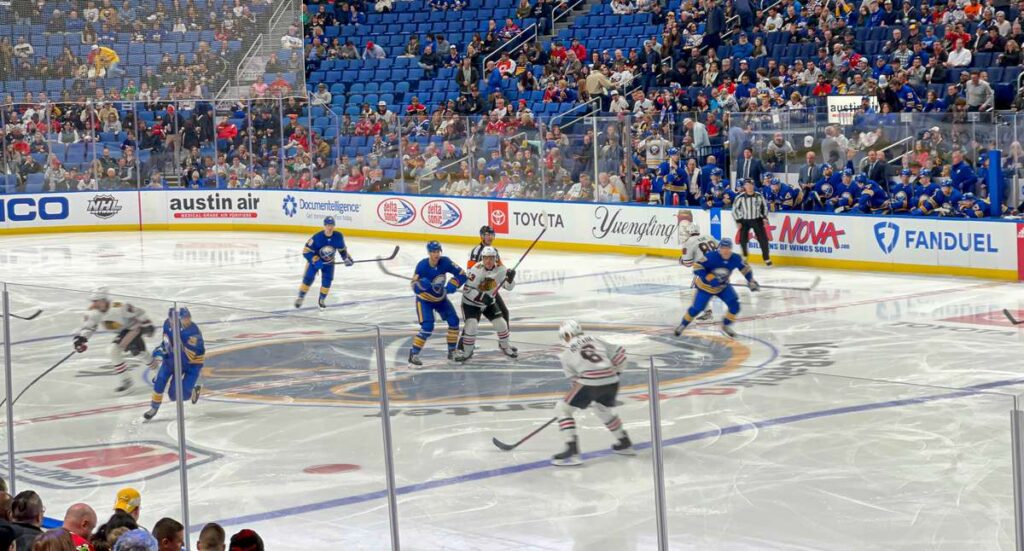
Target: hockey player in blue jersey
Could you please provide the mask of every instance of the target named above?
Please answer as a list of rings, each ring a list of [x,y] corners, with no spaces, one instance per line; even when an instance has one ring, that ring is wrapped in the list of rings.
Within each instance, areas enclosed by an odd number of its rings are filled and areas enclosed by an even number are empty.
[[[832,166],[826,163],[822,167],[822,176],[815,184],[812,189],[808,202],[810,210],[818,212],[825,212],[828,207],[829,202],[835,194],[836,189],[842,182],[843,178],[841,174],[836,174]]]
[[[194,405],[198,401],[202,386],[196,384],[202,371],[205,353],[205,345],[202,334],[197,325],[192,322],[190,311],[185,307],[178,310],[181,349],[176,351],[173,333],[173,309],[170,310],[163,328],[163,343],[153,352],[154,364],[159,363],[159,370],[153,381],[153,391],[150,409],[143,415],[146,420],[152,419],[160,408],[165,390],[172,401],[177,399],[177,386],[174,380],[175,368],[175,354],[180,360],[182,398],[188,397]]]
[[[769,210],[773,212],[797,210],[801,205],[802,201],[801,192],[777,178],[773,178],[768,189],[763,190],[763,193],[769,206]]]
[[[326,298],[330,290],[334,275],[335,255],[339,255],[346,266],[351,266],[353,261],[346,248],[343,236],[339,231],[335,231],[335,219],[327,216],[324,220],[324,229],[316,233],[307,241],[303,250],[303,256],[306,260],[307,264],[297,298],[294,304],[295,308],[300,308],[306,295],[318,272],[321,276],[321,286],[319,294],[318,306],[322,310],[326,309]]]
[[[969,192],[963,195],[960,202],[957,204],[956,215],[960,217],[978,219],[987,217],[987,209],[988,205],[978,200],[973,193]]]
[[[421,329],[414,338],[408,360],[410,364],[418,366],[423,364],[418,355],[434,330],[435,312],[441,315],[448,323],[447,341],[449,361],[455,359],[455,351],[459,336],[459,316],[446,295],[455,293],[459,287],[467,281],[467,275],[464,270],[447,257],[442,255],[441,243],[431,240],[427,245],[428,257],[417,264],[411,284],[416,297],[416,314]],[[448,279],[447,274],[453,277]]]
[[[857,185],[854,181],[852,170],[848,169],[843,169],[841,177],[842,181],[834,190],[832,198],[827,203],[826,210],[837,213],[841,213],[851,208],[856,202],[858,189]]]
[[[736,194],[722,183],[712,187],[705,195],[704,204],[706,208],[731,208]],[[748,178],[747,180],[754,181]]]
[[[940,189],[930,196],[922,196],[918,208],[912,210],[912,215],[917,216],[956,216],[955,209],[962,199],[962,194],[953,187],[953,181],[946,179],[941,182]]]
[[[735,337],[736,333],[731,327],[740,309],[738,296],[730,283],[730,277],[733,270],[738,270],[744,275],[751,291],[757,291],[761,288],[753,277],[752,270],[741,255],[733,254],[733,244],[730,238],[720,240],[718,250],[708,252],[703,262],[695,262],[693,266],[694,274],[694,282],[698,289],[692,304],[683,317],[681,323],[675,330],[675,335],[680,336],[689,324],[704,311],[711,299],[716,296],[727,304],[728,310],[722,322],[721,331],[729,337]]]
[[[660,192],[663,205],[672,206],[683,206],[687,205],[687,183],[685,173],[681,176],[673,171],[667,174],[656,178],[655,189],[656,191],[660,182]]]
[[[862,213],[869,214],[884,208],[888,199],[888,195],[881,185],[862,174],[855,179],[858,189],[857,204],[853,207],[852,211]]]
[[[918,186],[914,187],[918,194],[914,198],[913,204],[919,207],[923,197],[931,197],[938,192],[941,187],[936,179],[932,179],[931,170],[922,168],[919,172],[918,179]]]
[[[920,194],[916,184],[912,181],[912,173],[910,169],[902,169],[898,180],[890,186],[889,198],[883,207],[890,213],[896,215],[904,215],[909,214],[911,209],[914,204],[914,198]]]

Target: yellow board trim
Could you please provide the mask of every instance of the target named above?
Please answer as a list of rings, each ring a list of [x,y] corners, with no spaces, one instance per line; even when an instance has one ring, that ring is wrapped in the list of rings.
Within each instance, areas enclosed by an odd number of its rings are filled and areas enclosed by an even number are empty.
[[[1017,269],[997,269],[956,266],[925,265],[818,258],[783,256],[772,254],[772,260],[777,265],[816,267],[831,269],[954,276],[1011,281],[1018,281]],[[310,227],[293,225],[213,223],[175,224],[142,224],[142,231],[245,231],[308,234]],[[541,240],[535,245],[537,249],[577,252],[659,256],[676,259],[679,253],[677,248],[653,248],[637,246],[565,243]],[[0,235],[15,235],[19,234],[128,231],[139,232],[139,224],[128,225],[64,226],[0,229]],[[339,228],[347,235],[360,237],[385,238],[412,241],[426,241],[438,239],[437,233],[423,233],[371,230],[356,228]],[[444,242],[476,245],[480,242],[477,236],[450,235],[443,238]],[[501,237],[502,246],[524,248],[531,244],[532,240]],[[763,263],[759,256],[753,254],[747,260],[752,263]]]

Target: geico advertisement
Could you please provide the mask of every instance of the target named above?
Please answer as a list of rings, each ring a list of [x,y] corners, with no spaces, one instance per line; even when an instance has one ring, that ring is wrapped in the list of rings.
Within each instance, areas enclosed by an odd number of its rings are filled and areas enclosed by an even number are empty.
[[[137,194],[133,192],[77,192],[64,194],[41,194],[0,196],[0,228],[22,230],[33,227],[68,226],[96,226],[98,229],[106,225],[119,225],[138,224],[138,207]]]

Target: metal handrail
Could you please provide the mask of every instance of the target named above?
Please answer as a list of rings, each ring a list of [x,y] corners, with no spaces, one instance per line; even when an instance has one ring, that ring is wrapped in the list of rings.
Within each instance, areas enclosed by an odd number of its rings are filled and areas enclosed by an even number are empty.
[[[912,136],[908,136],[883,148],[878,151],[883,153],[889,150],[907,142],[912,142],[915,138]],[[901,155],[888,162],[892,162],[898,159],[900,159],[907,154],[905,153]]]
[[[585,2],[582,0],[575,0],[572,4],[567,7],[561,14],[555,15],[552,19],[552,30],[554,30],[554,24],[558,22],[562,18],[576,9],[576,7]]]
[[[482,58],[481,63],[481,76],[486,69],[486,65],[488,61],[493,59],[505,51],[506,46],[510,44],[517,44],[508,51],[510,56],[521,46],[528,42],[529,38],[522,40],[521,42],[516,42],[523,36],[532,31],[533,34],[530,38],[535,38],[538,36],[536,24],[532,24],[516,35]]]
[[[587,107],[596,102],[600,101],[600,96],[595,96],[586,102],[578,105],[567,111],[553,118],[551,124],[556,124],[561,128],[569,127],[591,115],[592,111],[588,108],[586,112],[577,116],[568,122],[564,122],[564,118],[571,113],[585,107]],[[554,120],[557,119],[557,123]]]

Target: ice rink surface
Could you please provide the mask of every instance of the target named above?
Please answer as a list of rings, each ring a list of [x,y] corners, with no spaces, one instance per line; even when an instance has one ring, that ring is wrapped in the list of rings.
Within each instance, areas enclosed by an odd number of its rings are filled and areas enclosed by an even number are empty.
[[[980,280],[753,266],[761,284],[802,285],[821,275],[821,284],[812,291],[765,290],[755,295],[740,288],[739,340],[726,340],[707,322],[676,338],[671,333],[690,299],[689,274],[671,259],[533,251],[519,270],[517,290],[504,294],[512,313],[512,332],[523,356],[514,363],[499,354],[488,327],[475,359],[463,368],[444,361],[443,320],[426,346],[423,370],[409,370],[405,362],[416,319],[408,283],[384,276],[372,263],[338,268],[327,311],[291,308],[300,278],[302,234],[168,232],[7,237],[0,241],[0,280],[8,281],[13,313],[43,312],[37,319],[10,324],[15,395],[68,352],[87,302],[85,291],[102,284],[148,311],[159,325],[173,300],[189,306],[208,343],[204,397],[197,405],[185,404],[191,527],[218,520],[232,533],[245,526],[258,530],[273,550],[388,549],[387,506],[374,346],[378,327],[387,352],[402,548],[429,550],[622,550],[655,548],[655,527],[646,366],[653,362],[661,382],[662,431],[671,549],[1012,549],[1014,536],[1009,412],[1024,383],[1020,357],[1024,331],[1005,322],[1003,307],[1024,315],[1020,284]],[[182,519],[176,404],[167,400],[155,420],[142,422],[150,397],[140,368],[132,392],[117,396],[113,377],[102,375],[109,332],[26,391],[15,407],[18,489],[39,489],[51,517],[78,500],[104,508],[120,485],[135,484],[143,493],[142,522],[149,527],[164,514]],[[633,364],[624,381],[620,414],[640,454],[632,459],[608,454],[612,438],[591,412],[578,419],[585,465],[559,470],[546,462],[564,444],[553,426],[511,453],[493,447],[491,437],[514,441],[551,417],[554,403],[568,387],[556,361],[558,322],[575,318],[590,332],[627,347]],[[404,242],[390,268],[407,275],[425,254],[422,243]],[[386,254],[397,243],[350,237],[349,249],[357,259]],[[445,254],[464,264],[470,246],[446,244]],[[497,244],[507,262],[514,262],[522,251],[503,248]]]

